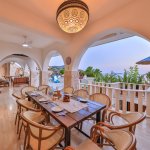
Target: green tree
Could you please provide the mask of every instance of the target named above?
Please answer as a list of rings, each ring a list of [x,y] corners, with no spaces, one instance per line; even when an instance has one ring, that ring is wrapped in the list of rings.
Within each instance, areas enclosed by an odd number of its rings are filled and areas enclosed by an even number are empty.
[[[103,76],[103,81],[107,83],[109,82],[109,74],[108,73],[104,75]]]
[[[139,74],[139,70],[137,65],[134,66],[129,68],[129,71],[125,70],[124,71],[123,79],[122,82],[131,83],[133,83],[140,84],[145,82],[144,77],[144,76]]]
[[[150,72],[149,72],[146,74],[146,78],[149,83],[150,81]]]
[[[94,77],[94,71],[93,67],[89,66],[85,71],[85,73],[87,76],[88,77]]]
[[[82,79],[84,77],[85,73],[85,71],[83,70],[79,70],[79,78]]]
[[[145,83],[144,75],[139,75],[138,80],[138,84],[140,84]]]
[[[138,66],[136,64],[134,67],[130,67],[128,77],[128,82],[131,83],[138,83],[138,79],[140,75],[139,74]]]
[[[122,81],[119,82],[128,82],[128,73],[126,69],[124,69],[124,71]]]
[[[64,73],[64,69],[61,69],[60,72],[61,75],[65,74]]]
[[[102,71],[98,70],[100,69],[95,69],[94,72],[94,77],[96,82],[101,82],[103,79]]]

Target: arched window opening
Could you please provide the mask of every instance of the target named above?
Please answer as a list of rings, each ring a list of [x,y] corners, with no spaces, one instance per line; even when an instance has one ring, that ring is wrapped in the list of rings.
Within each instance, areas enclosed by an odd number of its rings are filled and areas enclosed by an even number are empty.
[[[48,73],[49,71],[49,85],[53,87],[54,89],[59,88],[57,89],[62,89],[64,86],[64,63],[63,59],[61,55],[57,54],[56,56],[52,56],[49,62]]]
[[[91,82],[95,81],[102,82],[126,82],[142,84],[141,83],[149,82],[148,76],[150,70],[148,65],[137,65],[136,62],[137,62],[149,56],[150,56],[150,42],[140,37],[136,36],[132,36],[132,37],[127,38],[116,41],[111,42],[100,45],[89,47],[83,56],[80,62],[79,66],[80,78],[81,78],[83,82]]]

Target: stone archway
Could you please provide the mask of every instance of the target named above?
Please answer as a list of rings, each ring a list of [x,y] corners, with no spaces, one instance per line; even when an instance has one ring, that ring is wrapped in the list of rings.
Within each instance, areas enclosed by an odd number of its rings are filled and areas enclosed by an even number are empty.
[[[70,67],[70,69],[68,73],[69,78],[71,78],[70,84],[69,86],[77,87],[76,84],[77,86],[78,74],[77,76],[78,71],[78,67],[81,59],[82,59],[82,57],[89,47],[91,47],[91,45],[97,41],[101,40],[103,43],[103,44],[111,41],[118,40],[111,36],[116,35],[118,36],[116,37],[120,39],[125,38],[121,36],[124,34],[128,37],[133,36],[138,36],[144,39],[148,40],[147,38],[140,34],[134,31],[128,29],[122,28],[114,28],[107,30],[103,32],[97,33],[95,31],[95,34],[91,34],[91,36],[90,36],[85,37],[83,41],[79,40],[81,39],[73,39],[75,40],[71,43],[75,43],[70,46],[67,50],[72,49],[73,53],[71,57],[72,57],[72,64],[68,67]],[[75,45],[76,42],[77,44]]]
[[[39,86],[40,82],[40,71],[39,73],[40,68],[38,64],[37,64],[35,60],[34,60],[30,57],[26,55],[18,54],[11,54],[13,55],[9,55],[4,58],[0,61],[0,64],[9,63],[10,65],[10,62],[16,62],[21,65],[21,66],[24,70],[26,64],[29,68],[30,72],[30,84],[33,86],[37,86],[35,87]]]
[[[44,61],[43,65],[42,78],[42,84],[48,84],[49,83],[49,79],[50,71],[48,71],[49,65],[51,58],[57,56],[61,56],[61,57],[64,63],[64,58],[62,54],[57,50],[53,50],[49,52],[48,53],[45,58]],[[62,78],[61,81],[62,82],[64,82]],[[49,84],[52,86],[54,85]],[[65,67],[65,62],[64,65]]]
[[[83,55],[84,55],[87,50],[90,47],[94,45],[92,44],[99,40],[102,39],[102,42],[99,42],[99,46],[101,44],[107,43],[118,40],[129,37],[133,36],[137,36],[142,38],[148,41],[150,40],[148,39],[142,35],[138,33],[137,32],[122,28],[116,29],[118,28],[115,28],[108,30],[101,33],[98,33],[88,38],[76,48],[78,49],[76,54],[73,59],[73,62],[71,67],[74,71],[78,70],[78,67]],[[119,34],[117,38],[113,37],[110,36],[116,35]],[[123,34],[125,34],[125,37],[123,37]],[[103,39],[104,38],[106,39]]]

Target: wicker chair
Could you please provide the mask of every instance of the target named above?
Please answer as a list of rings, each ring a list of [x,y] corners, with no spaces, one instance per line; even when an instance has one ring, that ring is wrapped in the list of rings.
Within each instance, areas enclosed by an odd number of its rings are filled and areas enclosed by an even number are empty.
[[[102,114],[102,121],[106,120],[107,112],[107,111],[109,108],[111,104],[110,98],[106,95],[104,94],[99,93],[95,93],[95,94],[90,95],[89,99],[94,101],[99,102],[106,105],[106,107],[107,108],[103,109]],[[95,122],[96,118],[95,116],[88,118],[88,120],[94,120]],[[81,130],[82,130],[83,123],[82,123],[79,125]]]
[[[39,122],[43,121],[45,118],[43,115],[38,115],[41,114],[41,110],[39,109],[34,108],[34,104],[32,102],[25,100],[21,99],[17,99],[19,100],[16,100],[17,106],[17,111],[15,120],[15,124],[17,124],[17,133],[19,133],[19,139],[20,137],[20,136],[23,124],[21,124],[21,128],[20,126],[21,116],[21,114],[25,111],[30,110],[35,112],[37,112],[32,114],[32,118],[35,118],[36,116],[36,121]],[[20,128],[20,129],[19,131],[19,126]]]
[[[46,121],[45,116],[42,112],[29,111],[25,111],[26,118],[27,118],[38,123],[45,123],[45,119]],[[25,131],[27,127],[27,123],[22,119],[22,114],[21,112],[20,117],[22,120],[21,127],[20,125],[19,137],[17,138],[21,139],[20,138],[21,133],[23,126]]]
[[[34,91],[36,88],[32,86],[25,86],[27,87],[23,87],[21,90],[21,92],[22,98],[26,98],[27,97],[26,92]]]
[[[47,94],[47,91],[49,86],[47,85],[42,85],[38,87],[38,90],[44,92],[42,93]]]
[[[72,87],[67,87],[63,89],[63,91],[64,93],[73,94],[74,90],[74,88]]]
[[[81,89],[80,90],[76,90],[73,94],[76,96],[77,96],[87,99],[85,98],[89,98],[89,94],[87,90]]]
[[[42,150],[55,149],[56,146],[63,140],[64,134],[64,129],[63,127],[59,125],[60,126],[45,126],[41,124],[35,122],[26,117],[26,112],[24,112],[22,116],[22,118],[27,124],[27,128],[25,136],[25,139],[27,139],[24,144],[24,150],[30,149],[35,150]]]
[[[12,96],[16,98],[17,99],[22,99],[22,95],[20,91],[16,91],[12,93]]]
[[[70,147],[65,148],[65,150],[84,150],[84,149],[89,150],[101,150],[100,146],[101,147],[105,145],[106,146],[110,146],[114,148],[116,150],[135,150],[136,148],[136,140],[133,134],[129,132],[121,130],[113,130],[113,131],[101,126],[97,125],[96,125],[91,128],[91,140],[89,140],[89,139],[82,143],[77,147],[74,149],[73,148],[69,146]],[[102,145],[98,143],[97,142],[100,137],[101,137],[106,140],[106,143]]]
[[[102,120],[104,121],[106,119],[107,111],[109,108],[111,104],[111,100],[110,99],[106,94],[97,93],[90,95],[90,98],[89,99],[94,101],[99,102],[106,105],[106,108],[103,110],[102,115]]]
[[[134,134],[135,133],[136,125],[141,122],[146,118],[146,115],[144,114],[142,114],[138,112],[133,112],[124,114],[113,111],[109,113],[107,122],[103,123],[104,122],[100,122],[99,124],[104,125],[113,130],[114,129],[122,129],[127,130]]]

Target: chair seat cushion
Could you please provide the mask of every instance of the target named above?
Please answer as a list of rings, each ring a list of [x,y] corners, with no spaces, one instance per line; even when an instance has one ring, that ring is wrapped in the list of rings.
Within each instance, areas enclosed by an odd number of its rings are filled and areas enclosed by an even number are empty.
[[[41,112],[27,111],[24,113],[24,117],[25,117],[30,120],[35,122],[40,123],[43,121],[44,121],[45,117],[45,116],[41,114]]]
[[[20,104],[24,107],[31,108],[29,107],[33,107],[33,103],[31,101],[23,100],[25,99],[20,99],[18,100],[19,104]]]
[[[82,143],[77,147],[76,146],[75,150],[103,150],[99,147],[93,142],[89,139],[86,140],[86,141]]]
[[[58,141],[62,136],[63,139],[63,131],[62,129],[57,131],[52,135],[53,136],[45,140],[42,140],[41,143],[41,150],[47,150],[51,148],[55,145],[59,144]],[[30,137],[30,146],[31,146],[33,150],[38,150],[38,139],[36,139],[31,136]],[[45,131],[42,133],[42,137],[47,137],[50,133],[50,131]],[[39,134],[38,130],[36,133],[36,129],[31,130],[35,133],[33,134],[37,133],[36,137],[37,135],[37,138]]]
[[[133,139],[132,135],[127,132],[120,130],[107,130],[105,133],[105,135],[115,146],[117,150],[127,150],[130,146],[133,141]]]

